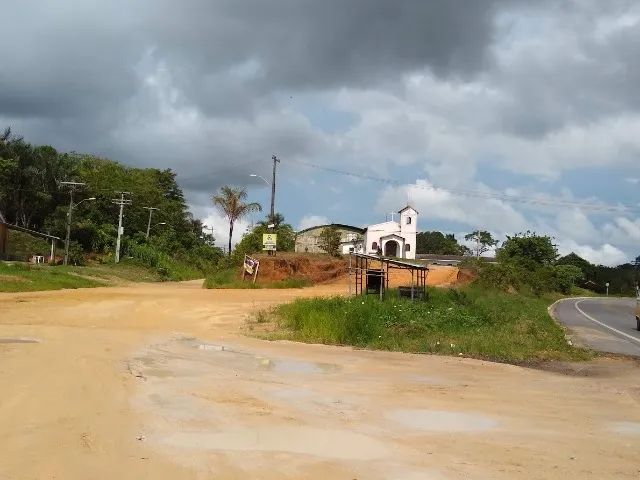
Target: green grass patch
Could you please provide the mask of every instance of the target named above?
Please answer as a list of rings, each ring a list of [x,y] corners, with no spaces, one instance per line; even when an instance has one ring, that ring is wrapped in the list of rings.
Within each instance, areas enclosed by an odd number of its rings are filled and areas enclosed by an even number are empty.
[[[279,289],[302,288],[312,285],[308,280],[299,278],[291,278],[279,281],[269,282],[259,282],[255,284],[248,279],[244,281],[238,276],[237,269],[223,269],[207,276],[202,288],[215,289]]]
[[[382,301],[375,297],[345,297],[301,299],[275,308],[274,314],[279,329],[270,338],[339,345],[352,345],[356,347],[411,352],[467,356],[511,363],[520,363],[549,360],[581,360],[590,358],[590,352],[568,345],[561,327],[548,315],[547,308],[558,296],[537,297],[483,289],[476,285],[461,289],[430,289],[428,300],[413,302],[392,297]]]
[[[95,287],[104,285],[103,283],[81,277],[54,267],[15,263],[10,263],[0,262],[0,292],[10,292],[33,291],[51,290]]]
[[[119,280],[130,282],[158,282],[166,279],[155,270],[139,263],[133,259],[125,259],[118,263],[93,264],[86,266],[61,266],[53,267],[57,270],[74,274],[98,278],[110,283],[118,283]]]
[[[128,249],[128,253],[132,259],[139,264],[151,268],[159,275],[162,280],[179,281],[191,280],[201,278],[204,276],[201,270],[190,264],[172,257],[149,245],[131,243]]]

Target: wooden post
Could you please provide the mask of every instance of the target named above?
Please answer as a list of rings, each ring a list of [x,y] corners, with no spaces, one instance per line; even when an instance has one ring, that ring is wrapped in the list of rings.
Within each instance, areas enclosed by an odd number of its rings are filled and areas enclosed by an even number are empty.
[[[242,268],[243,275],[242,276],[242,280],[244,283],[246,272],[246,263],[247,255],[245,254],[244,256]]]
[[[256,282],[258,272],[260,264],[260,262],[258,261],[255,266],[254,271],[253,284],[257,283]]]
[[[7,254],[8,236],[8,229],[6,225],[1,223],[0,224],[0,255]]]

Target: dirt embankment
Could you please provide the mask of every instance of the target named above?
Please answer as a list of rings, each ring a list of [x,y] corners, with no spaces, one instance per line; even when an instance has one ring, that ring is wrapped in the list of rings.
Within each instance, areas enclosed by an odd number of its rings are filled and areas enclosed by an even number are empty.
[[[308,280],[311,284],[332,283],[346,283],[349,270],[349,264],[348,257],[335,258],[325,255],[280,253],[275,257],[264,255],[258,256],[260,267],[258,278],[258,283],[267,283],[280,281],[288,279],[297,278]],[[474,278],[471,272],[452,266],[444,266],[430,265],[426,283],[430,286],[441,286],[446,287],[470,283]],[[389,283],[391,287],[406,286],[411,285],[412,280],[410,270],[391,269]]]
[[[314,284],[328,282],[346,276],[348,272],[348,260],[344,258],[334,258],[327,255],[313,255],[279,254],[276,256],[258,256],[260,263],[258,279],[258,283],[264,283],[275,282],[290,279],[304,279]]]

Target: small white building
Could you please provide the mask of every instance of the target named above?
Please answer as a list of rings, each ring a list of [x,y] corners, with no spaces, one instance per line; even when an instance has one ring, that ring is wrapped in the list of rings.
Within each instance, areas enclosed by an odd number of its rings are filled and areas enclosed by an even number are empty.
[[[368,226],[365,233],[364,246],[365,244],[365,253],[374,255],[381,251],[383,256],[411,259],[415,259],[416,251],[416,243],[417,221],[418,212],[412,207],[408,205],[398,212],[400,216],[399,222],[393,221],[389,221],[382,223]]]

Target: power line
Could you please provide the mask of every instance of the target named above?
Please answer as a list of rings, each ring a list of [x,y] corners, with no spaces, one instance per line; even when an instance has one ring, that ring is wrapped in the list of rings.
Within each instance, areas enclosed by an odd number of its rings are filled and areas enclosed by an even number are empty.
[[[471,190],[438,186],[433,184],[429,185],[423,185],[417,184],[407,185],[407,183],[399,180],[352,172],[319,165],[309,162],[291,159],[289,161],[312,168],[346,176],[392,185],[409,187],[432,191],[439,191],[448,193],[453,195],[473,198],[492,199],[524,204],[531,204],[547,206],[562,206],[598,212],[628,212],[640,210],[640,208],[634,206],[621,204],[617,206],[600,203],[591,203],[577,202],[553,198],[543,198],[487,192],[476,190]]]

